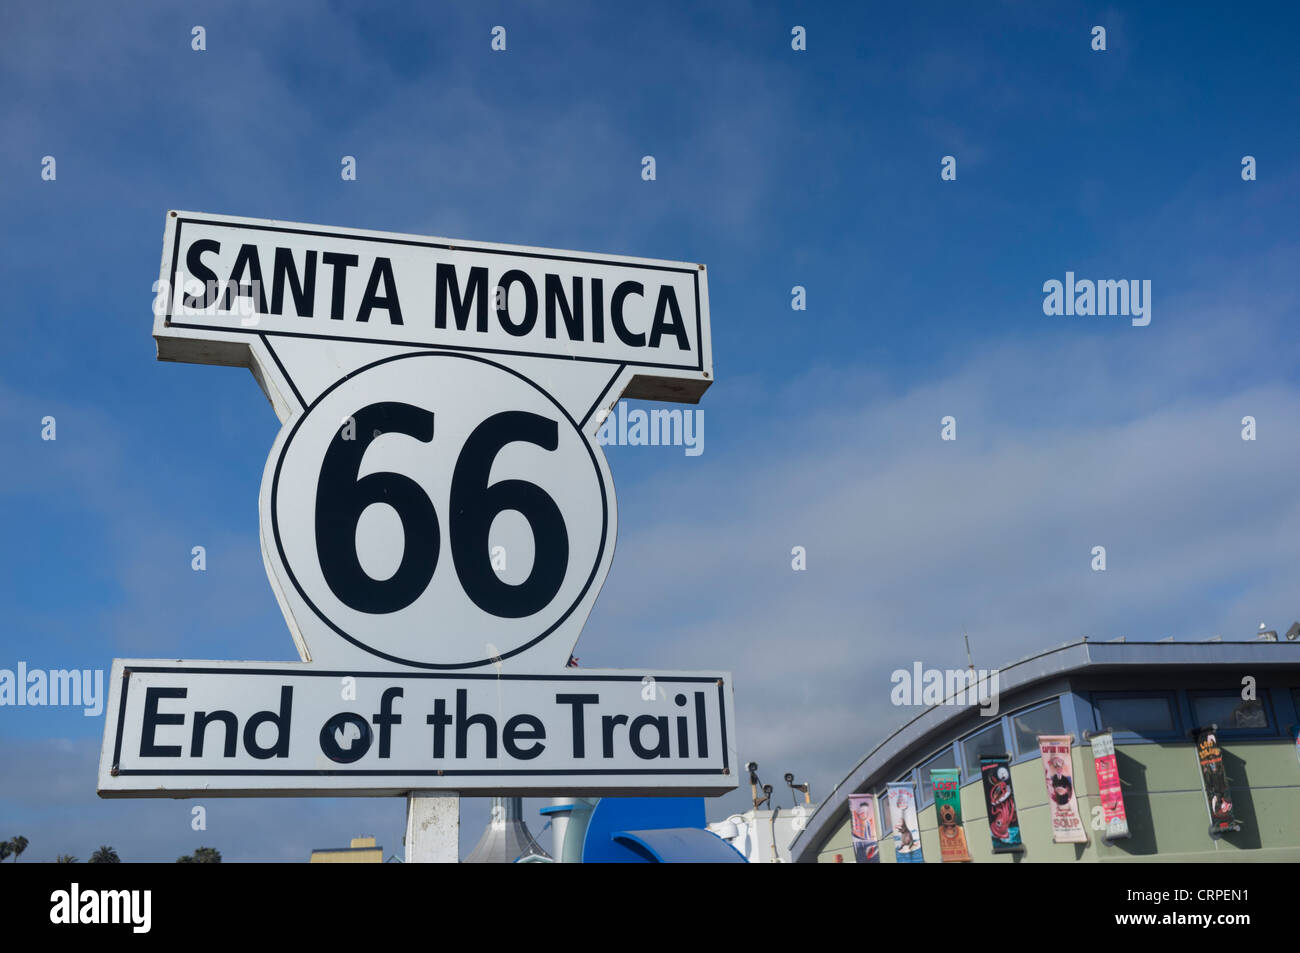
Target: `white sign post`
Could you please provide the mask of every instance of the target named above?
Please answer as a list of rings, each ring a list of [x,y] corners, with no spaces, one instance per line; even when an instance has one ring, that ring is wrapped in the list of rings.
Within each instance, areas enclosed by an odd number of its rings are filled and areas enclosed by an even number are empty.
[[[412,859],[455,859],[455,847],[437,843],[453,792],[496,795],[719,794],[736,787],[731,762],[732,691],[729,672],[577,671],[566,666],[612,561],[617,524],[613,481],[595,434],[621,396],[696,402],[712,380],[706,274],[699,265],[174,212],[168,214],[153,328],[160,360],[249,366],[282,422],[264,472],[259,500],[264,562],[301,658],[298,664],[116,660],[97,787],[102,796],[408,795],[408,850]]]

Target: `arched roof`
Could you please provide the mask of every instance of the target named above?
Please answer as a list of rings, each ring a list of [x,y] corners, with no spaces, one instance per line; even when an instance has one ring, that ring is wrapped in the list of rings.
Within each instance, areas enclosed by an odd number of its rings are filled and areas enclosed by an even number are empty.
[[[1208,669],[1238,666],[1279,665],[1300,665],[1300,642],[1251,641],[1247,642],[1127,642],[1120,640],[1094,643],[1085,639],[1025,657],[999,670],[999,695],[1015,708],[1015,695],[1023,696],[1037,684],[1070,675],[1188,667]],[[941,743],[955,739],[959,722],[967,720],[977,705],[933,705],[900,726],[868,752],[822,802],[791,845],[791,858],[796,862],[814,862],[821,844],[848,818],[847,798],[850,794],[873,790],[894,777],[880,777],[880,772],[907,754],[910,760],[919,760]]]

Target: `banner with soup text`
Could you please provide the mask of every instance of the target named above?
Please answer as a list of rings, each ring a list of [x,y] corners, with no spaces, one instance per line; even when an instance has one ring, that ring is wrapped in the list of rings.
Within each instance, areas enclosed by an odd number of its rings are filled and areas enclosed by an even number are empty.
[[[971,860],[962,822],[960,800],[959,769],[930,769],[942,862],[966,862]]]
[[[851,827],[851,837],[856,863],[879,863],[879,836],[875,808],[875,798],[873,794],[850,795],[849,800]]]
[[[1071,753],[1072,735],[1039,735],[1040,756],[1044,768],[1049,810],[1052,824],[1053,841],[1057,843],[1086,843],[1088,839],[1079,813],[1073,778]]]
[[[1098,795],[1106,827],[1104,837],[1110,840],[1130,837],[1112,732],[1106,731],[1093,735],[1090,740],[1098,786]]]
[[[993,853],[1024,852],[1010,774],[1010,757],[1006,755],[980,757],[980,763]]]
[[[1227,777],[1224,770],[1222,752],[1217,739],[1217,724],[1197,729],[1197,752],[1210,819],[1209,832],[1212,836],[1241,830],[1241,824],[1234,816]]]
[[[887,790],[887,808],[885,815],[894,837],[896,863],[924,863],[923,859],[914,788],[910,782],[888,783]]]

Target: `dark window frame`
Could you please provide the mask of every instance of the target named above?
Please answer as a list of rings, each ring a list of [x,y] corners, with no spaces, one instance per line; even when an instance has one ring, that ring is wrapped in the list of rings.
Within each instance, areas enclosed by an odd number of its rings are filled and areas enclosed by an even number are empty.
[[[1176,689],[1162,690],[1094,691],[1088,694],[1095,730],[1112,728],[1115,743],[1156,743],[1187,740],[1186,732],[1190,726],[1184,726],[1184,713]],[[1100,702],[1109,700],[1148,699],[1160,698],[1166,701],[1173,723],[1172,728],[1165,730],[1154,730],[1143,732],[1120,729],[1105,723],[1101,714]]]
[[[1013,756],[1012,763],[1017,764],[1029,760],[1041,758],[1041,752],[1036,743],[1034,748],[1030,751],[1020,752],[1015,746],[1017,742],[1017,735],[1013,719],[1055,704],[1060,719],[1062,735],[1071,735],[1073,740],[1073,733],[1068,726],[1063,705],[1066,695],[1060,695],[1046,701],[1036,703],[1016,710],[1007,714],[1007,731],[1013,748],[1010,749]]]
[[[982,770],[978,760],[972,765],[963,764],[965,757],[965,743],[977,735],[996,727],[1001,729],[1001,742],[990,745],[989,750],[995,749],[999,752],[1012,753],[1007,746],[1007,715],[998,715],[987,724],[958,738],[956,743],[959,756],[959,762],[958,767],[962,770],[961,781],[961,787],[971,782],[981,780]]]
[[[1262,728],[1250,728],[1234,727],[1217,722],[1219,734],[1226,738],[1270,738],[1277,737],[1281,729],[1267,688],[1257,687],[1257,699],[1263,708],[1268,724]],[[1186,691],[1188,702],[1188,710],[1194,723],[1190,728],[1202,723],[1196,711],[1196,698],[1233,698],[1241,701],[1239,690],[1190,689]]]

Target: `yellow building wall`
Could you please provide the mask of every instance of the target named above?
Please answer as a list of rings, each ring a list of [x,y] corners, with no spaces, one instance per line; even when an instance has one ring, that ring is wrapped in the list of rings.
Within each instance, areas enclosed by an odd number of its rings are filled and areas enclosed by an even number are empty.
[[[313,850],[310,859],[310,863],[383,863],[382,848],[377,846],[374,837],[359,837],[351,840],[349,849],[335,849]]]

